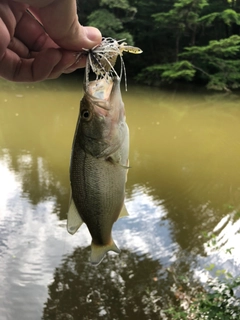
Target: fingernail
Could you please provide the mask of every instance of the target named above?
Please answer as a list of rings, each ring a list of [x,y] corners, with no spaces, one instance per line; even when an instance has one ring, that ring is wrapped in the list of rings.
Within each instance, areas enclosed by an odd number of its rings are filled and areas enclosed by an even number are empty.
[[[101,32],[96,28],[94,27],[85,27],[85,30],[87,38],[91,41],[97,44],[101,42],[102,38]]]

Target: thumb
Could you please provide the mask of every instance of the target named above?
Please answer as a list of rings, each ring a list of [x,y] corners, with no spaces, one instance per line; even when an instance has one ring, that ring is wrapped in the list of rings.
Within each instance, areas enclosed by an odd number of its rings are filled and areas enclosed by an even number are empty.
[[[43,25],[46,31],[55,43],[56,43],[61,47],[65,49],[75,51],[79,51],[83,48],[89,49],[93,47],[101,42],[101,34],[99,30],[93,27],[82,27],[78,21],[76,1],[74,0],[56,0],[46,6],[41,8],[36,8],[30,7],[30,9],[39,19]]]

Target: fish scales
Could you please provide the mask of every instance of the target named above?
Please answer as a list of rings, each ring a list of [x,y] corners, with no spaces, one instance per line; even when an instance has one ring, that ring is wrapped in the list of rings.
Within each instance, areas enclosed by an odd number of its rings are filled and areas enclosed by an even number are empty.
[[[116,77],[113,79],[102,79],[89,82],[82,100],[80,104],[80,110],[73,143],[70,168],[71,198],[68,214],[68,229],[69,233],[74,234],[78,229],[82,223],[86,223],[92,238],[91,262],[96,265],[100,263],[107,251],[111,250],[119,253],[120,251],[112,239],[112,227],[114,222],[121,216],[128,215],[124,204],[125,190],[125,185],[127,177],[128,165],[129,141],[129,131],[126,123],[124,105],[121,95],[120,86],[120,78]]]
[[[124,195],[125,175],[126,169],[112,163],[103,159],[98,159],[89,154],[85,153],[80,147],[75,146],[74,150],[71,173],[72,189],[72,196],[82,218],[85,223],[91,226],[89,230],[95,244],[101,245],[110,243],[111,239],[111,231],[113,223],[117,220],[119,214],[124,200]]]

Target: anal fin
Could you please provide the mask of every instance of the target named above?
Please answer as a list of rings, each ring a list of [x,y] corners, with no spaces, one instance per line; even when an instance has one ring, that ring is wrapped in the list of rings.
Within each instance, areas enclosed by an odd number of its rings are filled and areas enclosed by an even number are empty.
[[[129,216],[129,214],[125,205],[124,203],[118,218],[120,218],[124,217]]]

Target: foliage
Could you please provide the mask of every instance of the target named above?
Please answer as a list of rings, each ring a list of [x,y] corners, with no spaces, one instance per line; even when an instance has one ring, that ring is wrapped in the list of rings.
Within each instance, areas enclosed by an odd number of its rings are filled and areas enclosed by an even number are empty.
[[[237,34],[218,40],[210,40],[208,44],[204,46],[195,46],[196,35],[197,29],[202,28],[211,27],[216,20],[220,21],[228,27],[240,24],[240,15],[234,9],[226,9],[221,12],[213,12],[206,15],[200,16],[204,8],[210,4],[206,1],[179,0],[174,4],[172,9],[166,13],[161,13],[153,14],[155,21],[163,27],[168,28],[175,29],[175,62],[169,63],[165,63],[148,67],[142,70],[137,79],[146,83],[156,83],[156,79],[161,83],[166,81],[171,82],[177,79],[182,79],[189,81],[200,79],[206,83],[208,89],[229,91],[240,87],[240,71],[239,50],[240,38]],[[182,51],[180,54],[180,40],[185,36],[191,34],[190,46],[181,49]]]
[[[217,20],[222,20],[226,25],[231,26],[229,25],[236,23],[234,24],[240,25],[240,14],[238,14],[235,10],[229,9],[227,9],[222,12],[214,12],[210,14],[204,16],[199,19],[199,22],[204,22],[205,26],[210,26]]]
[[[143,50],[143,54],[129,58],[125,55],[128,76],[134,76],[139,81],[152,85],[158,85],[174,81],[192,81],[205,84],[210,89],[227,91],[239,88],[239,62],[240,58],[239,47],[240,23],[240,1],[214,0],[152,0],[148,1],[142,0],[108,0],[92,1],[82,0],[79,15],[80,21],[99,28],[104,36],[119,39],[125,38],[129,45],[134,44]]]
[[[235,289],[240,287],[240,278],[224,280],[215,279],[210,280],[208,285],[205,289],[193,278],[193,274],[186,266],[186,258],[184,262],[181,257],[167,269],[160,265],[158,260],[153,260],[146,255],[138,255],[123,249],[120,256],[110,255],[97,268],[90,266],[88,262],[89,248],[76,248],[72,254],[65,256],[60,266],[55,270],[53,282],[49,285],[49,295],[43,311],[43,320],[55,319],[118,319],[169,320],[177,319],[186,320],[190,319],[221,320],[237,320],[240,310],[240,302],[235,293]]]
[[[175,35],[175,60],[178,61],[179,47],[179,43],[182,36],[189,30],[191,34],[191,41],[193,45],[195,42],[196,31],[199,24],[199,14],[204,7],[208,4],[206,0],[179,0],[173,5],[173,9],[166,13],[162,12],[161,13],[153,14],[152,16],[159,27],[169,28],[174,31]]]
[[[88,24],[96,27],[100,29],[102,33],[105,37],[110,37],[118,39],[125,39],[129,44],[133,44],[133,39],[132,35],[128,32],[124,30],[124,23],[128,22],[128,21],[132,20],[136,12],[136,8],[129,5],[128,0],[100,0],[100,8],[93,11],[88,17]]]
[[[191,81],[194,76],[196,71],[193,66],[189,61],[185,60],[174,63],[172,63],[160,65],[156,65],[145,68],[136,78],[136,80],[140,81],[147,84],[153,84],[157,82],[157,81],[162,82],[166,82],[170,83],[177,79],[184,79],[188,81]]]
[[[231,89],[237,89],[240,85],[240,57],[238,57],[240,50],[240,36],[234,35],[228,38],[219,40],[220,41],[214,40],[210,41],[208,45],[200,47],[200,46],[189,47],[185,48],[185,52],[183,52],[180,56],[184,58],[188,58],[194,61],[194,67],[201,72],[204,77],[208,80],[207,87],[210,89],[219,90],[223,90],[227,91]]]
[[[152,15],[155,20],[155,22],[161,25],[172,29],[176,27],[180,32],[184,32],[187,28],[194,29],[198,22],[199,14],[204,7],[208,5],[207,0],[179,0],[174,3],[173,8],[169,12],[165,13],[166,12],[157,13]]]
[[[239,319],[240,309],[240,300],[239,296],[240,282],[240,276],[233,277],[228,271],[223,269],[221,270],[216,270],[214,278],[210,276],[206,286],[203,290],[199,290],[199,287],[191,287],[191,282],[188,276],[183,276],[177,277],[175,274],[175,283],[172,287],[172,290],[178,301],[178,305],[170,305],[170,307],[163,312],[167,315],[171,315],[171,319],[177,319],[188,320],[192,319],[203,320],[234,320]],[[219,252],[220,248],[217,240],[217,236],[214,234],[203,234],[203,236],[207,241],[206,245],[213,251]],[[212,272],[215,268],[215,264],[211,264],[205,269]],[[180,289],[184,287],[179,285],[180,280],[183,283],[187,284],[184,291]],[[231,248],[226,250],[227,253],[231,254]]]
[[[97,27],[101,30],[104,30],[105,34],[110,36],[117,31],[123,29],[123,27],[122,23],[120,19],[116,18],[114,14],[110,12],[106,9],[97,9],[99,10],[95,10],[88,18],[88,21],[90,25]]]
[[[239,299],[235,294],[234,290],[240,287],[240,277],[230,280],[220,281],[218,278],[209,280],[207,289],[202,292],[198,292],[192,293],[192,296],[182,295],[178,294],[180,305],[176,307],[177,306],[171,306],[169,309],[165,310],[165,314],[171,316],[171,319],[183,319],[214,320],[233,320],[238,319],[240,311],[240,303]],[[178,289],[174,288],[175,295]]]

